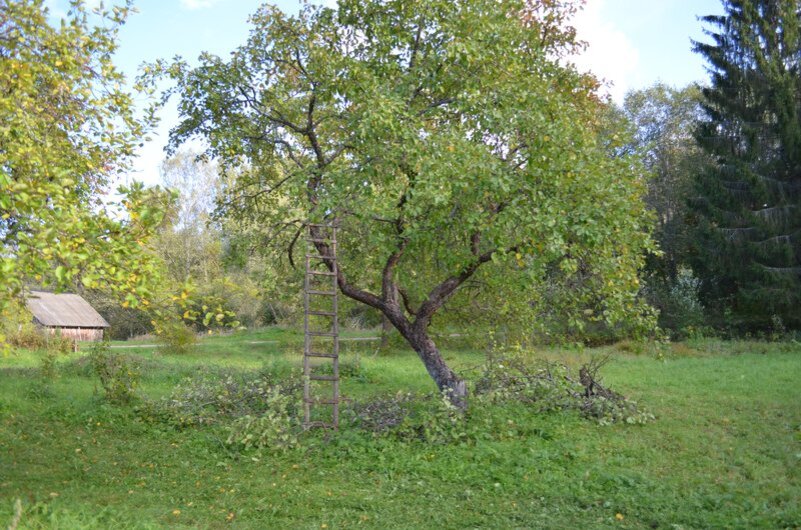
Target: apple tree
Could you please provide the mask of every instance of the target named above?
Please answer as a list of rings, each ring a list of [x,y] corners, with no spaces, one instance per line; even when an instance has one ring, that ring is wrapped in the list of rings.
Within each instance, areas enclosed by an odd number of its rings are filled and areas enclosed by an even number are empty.
[[[296,252],[301,234],[322,235],[308,223],[335,222],[339,225],[338,287],[345,296],[381,311],[417,353],[438,387],[458,406],[466,406],[466,383],[446,363],[430,333],[431,320],[447,304],[484,299],[484,312],[532,322],[545,313],[576,326],[588,321],[649,323],[653,320],[638,300],[638,272],[653,245],[649,235],[650,218],[643,204],[644,182],[638,161],[620,155],[614,144],[624,140],[606,130],[605,104],[597,93],[597,81],[569,65],[569,56],[580,48],[568,23],[573,3],[542,0],[341,0],[336,9],[307,5],[294,17],[266,5],[253,14],[249,39],[226,59],[204,53],[194,67],[180,59],[148,66],[146,79],[173,79],[164,99],[177,95],[181,122],[170,132],[173,146],[198,136],[227,171],[219,212],[261,226],[260,244]],[[328,253],[325,242],[317,242],[318,253]]]

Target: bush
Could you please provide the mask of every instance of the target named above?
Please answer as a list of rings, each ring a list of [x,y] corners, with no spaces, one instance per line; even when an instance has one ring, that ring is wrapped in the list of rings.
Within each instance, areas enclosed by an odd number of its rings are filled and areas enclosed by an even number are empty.
[[[580,412],[584,417],[606,424],[617,422],[636,423],[645,423],[655,418],[651,413],[639,409],[636,403],[603,386],[598,374],[601,367],[608,361],[608,357],[600,358],[582,366],[576,376],[566,365],[545,361],[529,361],[518,350],[490,354],[475,387],[476,400],[492,403],[516,402],[525,404],[538,412],[573,410]]]
[[[104,391],[104,396],[107,401],[114,403],[129,403],[137,399],[136,391],[139,385],[140,375],[138,368],[124,355],[110,353],[108,343],[103,342],[92,345],[89,356],[93,371],[99,379]]]
[[[683,339],[705,328],[706,320],[704,309],[699,299],[700,281],[690,269],[681,267],[674,278],[665,279],[653,277],[645,291],[648,302],[659,310],[659,326],[672,332],[673,338]]]
[[[159,351],[165,354],[184,355],[192,352],[197,342],[197,338],[194,332],[188,327],[181,322],[169,322],[160,327],[157,337],[159,344]]]
[[[73,340],[61,337],[59,333],[52,335],[44,329],[34,324],[32,315],[21,300],[13,300],[0,314],[0,347],[4,342],[11,347],[33,350],[45,350],[58,353],[67,353],[73,350],[76,344]]]
[[[51,381],[57,377],[57,365],[56,363],[58,352],[52,349],[48,349],[43,352],[40,367],[40,374],[43,380],[47,381]]]

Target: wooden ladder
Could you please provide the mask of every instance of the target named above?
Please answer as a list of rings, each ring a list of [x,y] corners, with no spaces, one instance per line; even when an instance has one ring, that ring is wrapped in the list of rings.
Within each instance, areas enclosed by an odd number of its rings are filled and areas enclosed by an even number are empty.
[[[308,230],[304,290],[304,354],[303,361],[304,383],[304,428],[322,427],[337,430],[339,422],[339,364],[338,293],[336,247],[336,226],[329,224],[308,224]],[[332,406],[330,417],[313,417],[313,406],[328,405]],[[330,397],[319,397],[318,392],[330,382],[331,388]],[[323,243],[326,247],[326,254],[321,254],[315,243]],[[329,365],[331,370],[325,370]]]

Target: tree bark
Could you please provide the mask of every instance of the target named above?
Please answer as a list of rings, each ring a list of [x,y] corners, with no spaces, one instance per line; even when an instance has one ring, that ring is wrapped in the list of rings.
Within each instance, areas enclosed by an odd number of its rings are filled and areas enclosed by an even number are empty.
[[[390,301],[386,303],[380,308],[389,321],[400,333],[418,355],[430,376],[434,381],[440,392],[444,393],[449,401],[462,411],[466,410],[468,403],[468,395],[466,382],[459,377],[445,362],[435,343],[428,334],[428,319],[416,318],[413,323],[408,320],[396,297],[392,297]]]
[[[468,396],[466,382],[457,375],[445,362],[440,352],[433,341],[428,335],[426,326],[414,325],[403,335],[416,352],[440,391],[445,394],[447,398],[451,403],[462,411],[466,410],[468,403]]]

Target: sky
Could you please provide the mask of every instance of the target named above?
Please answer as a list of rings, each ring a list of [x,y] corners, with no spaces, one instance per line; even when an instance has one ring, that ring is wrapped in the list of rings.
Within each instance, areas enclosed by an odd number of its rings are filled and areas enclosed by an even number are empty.
[[[702,23],[697,20],[698,16],[723,12],[719,0],[586,0],[586,6],[574,21],[580,39],[588,43],[588,49],[574,61],[580,69],[591,71],[608,83],[603,89],[619,104],[628,90],[645,88],[659,81],[678,87],[694,82],[705,82],[707,76],[702,58],[691,51],[691,39],[703,40]],[[204,50],[223,57],[246,40],[249,29],[247,19],[263,2],[256,0],[135,0],[135,7],[139,12],[132,15],[121,31],[116,63],[129,78],[133,79],[142,63],[180,55],[191,62]],[[143,146],[128,178],[155,184],[160,183],[159,168],[169,128],[178,122],[174,106],[163,110],[159,127],[151,136],[153,140]],[[65,12],[68,0],[45,0],[55,17]],[[274,2],[286,12],[298,11],[300,3],[296,0],[280,0]],[[88,5],[98,4],[100,0],[87,0]]]

